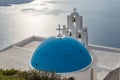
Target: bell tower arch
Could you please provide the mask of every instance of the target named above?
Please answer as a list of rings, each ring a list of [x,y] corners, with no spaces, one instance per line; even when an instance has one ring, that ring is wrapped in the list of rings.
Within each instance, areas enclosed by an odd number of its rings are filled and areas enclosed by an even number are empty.
[[[78,38],[78,37],[79,33],[78,35],[79,31],[82,32],[82,15],[81,17],[77,11],[76,13],[76,9],[75,7],[74,12],[67,16],[67,28],[71,30],[71,33],[73,37]]]

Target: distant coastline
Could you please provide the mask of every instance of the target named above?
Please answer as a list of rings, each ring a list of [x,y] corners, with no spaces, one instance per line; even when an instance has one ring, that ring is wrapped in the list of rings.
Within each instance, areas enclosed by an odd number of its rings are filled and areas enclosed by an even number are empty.
[[[11,6],[11,4],[20,4],[32,2],[34,0],[0,0],[0,6]]]

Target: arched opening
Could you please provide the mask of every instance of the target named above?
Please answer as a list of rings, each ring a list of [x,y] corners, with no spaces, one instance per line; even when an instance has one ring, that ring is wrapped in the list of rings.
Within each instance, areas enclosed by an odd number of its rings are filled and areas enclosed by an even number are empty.
[[[72,32],[70,32],[69,36],[72,36]]]
[[[78,38],[81,38],[81,34],[82,33],[78,32]]]
[[[68,29],[68,35],[71,36],[72,36],[72,32],[71,29]]]
[[[76,15],[75,15],[71,18],[74,18],[72,19],[73,23],[73,27],[76,27]]]
[[[81,31],[79,29],[76,34],[77,38],[82,38]]]

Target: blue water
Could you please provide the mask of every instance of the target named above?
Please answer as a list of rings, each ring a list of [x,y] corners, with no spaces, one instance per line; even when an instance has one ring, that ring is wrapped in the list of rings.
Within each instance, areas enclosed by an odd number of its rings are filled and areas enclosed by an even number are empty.
[[[35,1],[30,0],[33,2],[21,4],[12,4],[12,6],[1,6],[0,9],[0,49],[1,49],[7,46],[25,38],[31,35],[49,36],[56,35],[57,35],[57,33],[56,28],[58,24],[62,24],[60,25],[66,24],[66,16],[72,12],[74,7],[75,7],[79,10],[77,10],[83,17],[84,26],[88,27],[89,37],[89,43],[101,45],[105,46],[114,47],[120,48],[120,5],[119,6],[120,2],[119,0],[33,0]]]

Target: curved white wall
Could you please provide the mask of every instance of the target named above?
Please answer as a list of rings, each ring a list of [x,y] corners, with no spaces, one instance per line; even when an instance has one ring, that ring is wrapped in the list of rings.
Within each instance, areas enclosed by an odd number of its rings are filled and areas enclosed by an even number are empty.
[[[92,73],[94,74],[91,75],[92,72],[91,72],[93,68],[93,71],[96,71],[94,69],[95,65],[94,67],[94,63],[87,69],[82,71],[78,71],[64,74],[61,75],[64,76],[68,78],[71,77],[75,78],[75,80],[92,80],[90,79],[95,80],[96,80],[96,77],[95,72]]]

